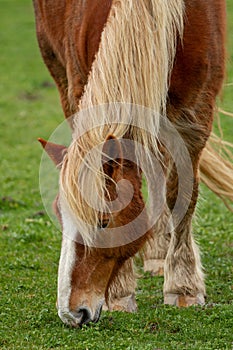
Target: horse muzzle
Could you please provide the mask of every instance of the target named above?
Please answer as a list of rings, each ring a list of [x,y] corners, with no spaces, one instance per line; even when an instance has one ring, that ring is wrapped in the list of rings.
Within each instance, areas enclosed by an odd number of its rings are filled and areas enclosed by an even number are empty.
[[[84,306],[78,308],[77,311],[71,311],[66,309],[62,310],[63,309],[58,309],[58,315],[64,324],[76,328],[83,326],[81,325],[86,325],[92,323],[97,323],[99,320],[101,314],[102,308],[104,301],[101,301],[101,302],[98,306],[95,312],[93,313],[88,307]]]

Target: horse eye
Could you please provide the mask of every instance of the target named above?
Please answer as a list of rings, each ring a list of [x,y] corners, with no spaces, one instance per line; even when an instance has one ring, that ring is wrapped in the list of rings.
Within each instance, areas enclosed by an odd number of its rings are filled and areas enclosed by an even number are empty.
[[[103,220],[99,220],[98,227],[99,229],[103,229],[107,227],[109,223],[109,219],[105,219]]]

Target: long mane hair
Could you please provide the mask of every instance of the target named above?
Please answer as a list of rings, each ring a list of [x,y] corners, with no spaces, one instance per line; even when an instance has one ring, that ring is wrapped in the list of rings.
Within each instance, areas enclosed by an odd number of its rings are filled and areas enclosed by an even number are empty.
[[[176,51],[177,40],[183,34],[184,0],[113,0],[108,19],[102,34],[99,49],[96,55],[78,110],[73,120],[73,140],[64,159],[61,171],[60,181],[61,195],[64,197],[76,218],[79,231],[86,246],[91,245],[95,235],[95,229],[98,225],[99,213],[106,212],[106,175],[103,170],[102,162],[103,152],[103,145],[109,134],[113,134],[116,138],[122,138],[126,133],[133,140],[151,149],[154,154],[158,153],[157,138],[161,116],[166,116],[166,102],[170,76]],[[150,117],[138,116],[131,113],[130,104],[143,106],[153,109],[156,114],[150,113]],[[140,157],[140,149],[136,150],[137,156]],[[137,127],[133,126],[137,117]],[[144,132],[149,128],[151,133]],[[92,155],[92,149],[96,150]]]

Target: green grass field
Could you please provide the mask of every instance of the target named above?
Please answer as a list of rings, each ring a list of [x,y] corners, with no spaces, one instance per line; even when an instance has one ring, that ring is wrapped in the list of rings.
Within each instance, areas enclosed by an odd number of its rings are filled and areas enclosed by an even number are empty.
[[[139,263],[139,271],[143,277],[139,280],[137,298],[139,309],[138,314],[103,313],[99,324],[79,330],[71,329],[62,324],[57,315],[55,306],[56,298],[56,284],[61,235],[44,213],[39,191],[39,165],[42,151],[37,141],[37,136],[47,138],[63,118],[57,91],[41,59],[36,41],[32,5],[30,0],[0,0],[0,176],[0,346],[0,350],[19,349],[47,349],[114,350],[118,349],[147,350],[159,349],[166,350],[200,349],[205,350],[233,349],[233,285],[232,276],[233,246],[233,214],[227,211],[222,202],[202,186],[197,213],[197,222],[194,229],[202,251],[203,263],[206,270],[206,281],[208,298],[206,307],[194,307],[187,309],[179,309],[162,305],[162,278],[153,278],[143,272]],[[233,111],[233,86],[228,84],[233,82],[233,2],[228,0],[229,30],[228,49],[228,75],[227,82],[220,105],[228,111]],[[222,117],[223,129],[227,139],[233,142],[233,119]]]

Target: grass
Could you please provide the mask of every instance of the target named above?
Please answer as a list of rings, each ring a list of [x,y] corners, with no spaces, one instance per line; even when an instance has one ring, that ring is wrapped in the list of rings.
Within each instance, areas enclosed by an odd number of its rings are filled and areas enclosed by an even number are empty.
[[[104,313],[97,325],[77,330],[68,328],[61,323],[56,313],[56,284],[61,235],[45,215],[40,196],[38,182],[38,172],[41,154],[41,150],[36,140],[40,136],[46,138],[63,119],[57,91],[41,59],[35,38],[34,21],[31,1],[27,0],[1,0],[0,25],[0,133],[1,147],[0,170],[0,264],[1,268],[0,283],[0,350],[19,349],[95,349],[133,349],[138,350],[169,349],[208,350],[233,349],[233,305],[232,258],[233,225],[232,214],[228,212],[220,200],[202,186],[197,215],[199,221],[195,225],[195,231],[201,247],[206,274],[208,300],[206,306],[179,310],[162,304],[162,278],[152,278],[139,267],[142,277],[139,281],[137,296],[139,308],[138,314]],[[233,110],[233,87],[228,85],[225,89],[221,105],[228,110]],[[229,35],[228,82],[233,82],[233,42]],[[233,121],[223,117],[223,127],[226,137],[232,141]],[[233,31],[233,4],[228,0],[229,33]]]

